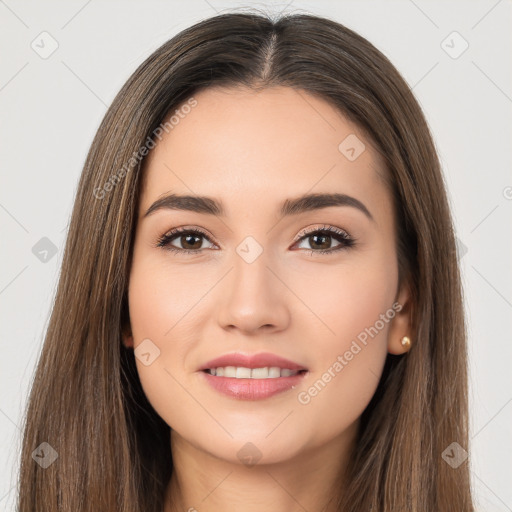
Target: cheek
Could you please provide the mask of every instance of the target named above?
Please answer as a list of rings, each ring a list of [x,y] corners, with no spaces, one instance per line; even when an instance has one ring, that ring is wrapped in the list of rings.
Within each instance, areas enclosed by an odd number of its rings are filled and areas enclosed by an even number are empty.
[[[358,255],[338,265],[318,265],[314,271],[304,265],[294,269],[294,275],[288,277],[294,284],[294,290],[301,299],[309,312],[303,319],[299,318],[295,321],[309,323],[310,327],[316,326],[316,336],[312,331],[308,334],[325,352],[331,354],[350,345],[350,341],[372,326],[380,319],[380,315],[386,313],[392,305],[396,294],[397,278],[397,268],[395,260],[384,251],[369,251],[364,254]],[[378,329],[384,334],[380,338],[385,338],[390,322],[379,322]]]
[[[212,301],[208,293],[218,280],[218,276],[213,274],[207,265],[198,272],[197,265],[176,264],[171,257],[156,251],[149,251],[136,245],[133,260],[128,293],[130,319],[135,351],[135,360],[140,381],[146,397],[159,416],[172,428],[186,431],[191,429],[190,422],[197,416],[202,417],[204,412],[194,399],[200,396],[197,392],[190,394],[190,376],[197,370],[191,357],[205,337],[201,334],[212,317],[211,313]],[[143,358],[136,355],[147,352],[145,348],[143,352],[138,348],[144,342],[151,353],[159,354],[147,366]]]
[[[188,333],[193,331],[193,325],[197,328],[198,314],[202,309],[202,297],[208,290],[208,280],[204,274],[193,270],[192,266],[185,268],[179,265],[172,265],[162,260],[161,255],[145,254],[134,258],[130,279],[129,292],[129,301],[130,317],[135,343],[145,338],[153,338],[167,347],[179,331],[181,343],[185,345],[190,337]]]
[[[321,322],[312,321],[317,327],[316,331],[310,330],[307,337],[314,341],[316,347],[314,371],[310,373],[305,389],[298,394],[297,399],[304,409],[301,419],[306,422],[315,439],[325,439],[345,429],[361,415],[375,393],[387,355],[387,337],[390,324],[395,312],[392,307],[395,296],[397,273],[393,260],[381,256],[372,261],[368,258],[346,266],[333,267],[327,272],[319,272],[313,277],[301,280],[300,296],[306,296],[308,308],[316,313]],[[313,419],[320,417],[325,420],[320,424]]]
[[[183,367],[188,344],[192,337],[187,335],[187,325],[191,323],[193,315],[187,316],[187,312],[191,310],[194,294],[190,291],[196,289],[190,281],[185,282],[172,268],[165,270],[149,256],[135,254],[130,277],[128,297],[131,328],[133,336],[137,370],[144,393],[155,410],[169,425],[173,424],[173,412],[186,407],[188,398],[179,384],[181,380],[176,369]]]

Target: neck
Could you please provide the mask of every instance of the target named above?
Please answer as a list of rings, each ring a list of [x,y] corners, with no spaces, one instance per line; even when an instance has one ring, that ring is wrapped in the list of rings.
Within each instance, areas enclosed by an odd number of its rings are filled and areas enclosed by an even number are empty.
[[[343,493],[347,467],[358,426],[357,421],[339,437],[321,446],[305,450],[291,459],[272,464],[257,464],[250,466],[217,458],[190,444],[175,432],[171,430],[171,445],[173,460],[173,472],[166,491],[164,512],[240,512],[254,512],[264,510],[271,510],[277,512],[304,512],[304,510],[314,510],[324,512],[337,512],[336,503]]]

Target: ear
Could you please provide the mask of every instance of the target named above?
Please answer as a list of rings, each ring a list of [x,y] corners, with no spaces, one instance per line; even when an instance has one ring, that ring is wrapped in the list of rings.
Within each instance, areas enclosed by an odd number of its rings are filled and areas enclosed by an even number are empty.
[[[122,341],[123,345],[127,348],[134,348],[133,339],[133,337],[130,326],[129,324],[122,328]]]
[[[121,310],[121,333],[122,341],[123,345],[127,348],[134,348],[133,335],[132,335],[128,303],[127,296],[127,292],[124,293],[123,300]]]
[[[413,306],[411,288],[408,280],[404,280],[395,301],[393,308],[396,312],[394,317],[391,321],[388,333],[388,352],[395,355],[400,355],[406,353],[409,349],[402,346],[401,339],[405,336],[409,336],[412,346],[415,342],[412,330]]]

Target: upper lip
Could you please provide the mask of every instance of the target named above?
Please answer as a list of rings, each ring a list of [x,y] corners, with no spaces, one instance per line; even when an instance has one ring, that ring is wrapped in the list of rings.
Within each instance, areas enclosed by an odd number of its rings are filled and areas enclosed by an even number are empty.
[[[214,368],[230,366],[250,368],[250,369],[268,367],[278,367],[282,369],[299,370],[307,370],[304,366],[274,354],[268,353],[249,354],[239,353],[229,353],[231,354],[226,354],[205,363],[200,369],[200,371]]]

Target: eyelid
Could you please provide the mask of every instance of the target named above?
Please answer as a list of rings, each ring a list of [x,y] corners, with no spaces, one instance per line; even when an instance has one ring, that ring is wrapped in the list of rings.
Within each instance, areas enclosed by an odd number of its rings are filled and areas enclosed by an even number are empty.
[[[197,227],[184,226],[180,226],[168,230],[158,237],[154,245],[157,248],[162,248],[168,250],[186,253],[186,252],[195,253],[200,253],[205,249],[194,250],[182,249],[170,246],[170,240],[175,237],[182,233],[192,233],[203,236],[207,240],[212,244],[217,245],[212,239],[215,238],[207,232],[207,231]]]
[[[324,231],[335,233],[346,238],[347,240],[353,238],[347,231],[341,228],[334,226],[326,224],[322,225],[318,224],[313,226],[308,227],[301,230],[294,241],[294,242],[298,241],[307,235],[312,233]]]
[[[211,242],[214,243],[212,239],[215,238],[210,233],[203,229],[198,227],[192,226],[194,227],[186,226],[181,226],[172,228],[165,232],[162,236],[172,236],[181,233],[189,233],[189,232],[202,234],[206,238]]]

